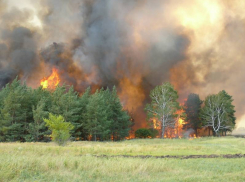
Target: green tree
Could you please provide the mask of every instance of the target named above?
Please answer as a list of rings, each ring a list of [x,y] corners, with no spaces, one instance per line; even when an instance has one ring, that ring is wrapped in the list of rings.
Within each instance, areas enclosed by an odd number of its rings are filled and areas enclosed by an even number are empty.
[[[109,120],[108,119],[108,106],[106,103],[106,102],[105,98],[103,94],[103,90],[98,90],[90,97],[89,102],[87,106],[86,121],[84,128],[88,131],[88,133],[93,136],[93,140],[96,141],[98,136],[106,137],[110,133],[109,126],[111,121]]]
[[[164,138],[164,134],[166,126],[167,127],[171,127],[175,125],[175,118],[177,117],[176,113],[177,111],[180,107],[178,102],[177,101],[178,97],[178,93],[170,83],[166,83],[155,87],[150,93],[151,103],[146,105],[145,109],[147,112],[149,118],[156,118],[160,121],[161,125],[161,138]]]
[[[233,101],[232,97],[225,92],[226,91],[222,91],[217,94],[210,95],[206,97],[204,104],[205,104],[201,111],[201,117],[207,127],[212,127],[213,131],[215,135],[218,135],[219,131],[222,130],[230,130],[234,127],[235,123],[235,119],[234,114],[235,112],[233,104],[232,106],[232,101]]]
[[[86,125],[87,119],[87,107],[89,103],[91,95],[91,90],[89,86],[82,95],[83,96],[79,97],[79,102],[80,114],[79,112],[80,118],[80,123],[81,123],[78,128],[77,126],[76,133],[81,134],[81,137],[84,139],[88,139],[89,132],[88,131],[86,128],[85,123]]]
[[[111,93],[108,87],[105,91],[103,87],[102,89],[99,90],[99,94],[101,99],[100,100],[100,106],[96,109],[101,110],[102,110],[105,112],[101,115],[103,119],[100,120],[100,123],[102,127],[102,129],[99,135],[100,140],[110,140],[111,136],[111,127],[113,120],[112,115],[113,117],[113,111],[111,107]]]
[[[184,104],[183,108],[185,115],[184,119],[185,121],[185,125],[184,123],[183,128],[188,130],[189,129],[194,129],[197,137],[197,130],[202,128],[202,123],[200,118],[199,118],[201,107],[202,102],[197,94],[191,93],[188,97]]]
[[[7,84],[0,92],[0,141],[42,141],[44,137],[49,131],[45,125],[43,119],[47,116],[48,112],[63,117],[64,122],[71,122],[74,128],[71,132],[73,137],[81,137],[85,138],[90,134],[94,136],[95,140],[98,136],[100,140],[109,140],[112,135],[114,140],[119,140],[128,135],[129,128],[131,124],[129,115],[123,108],[117,95],[115,86],[110,92],[110,89],[101,89],[91,96],[89,87],[80,98],[77,92],[71,87],[68,89],[66,85],[58,86],[54,89],[44,89],[40,87],[36,89],[32,89],[23,84],[16,78],[11,84]]]
[[[60,115],[57,116],[50,113],[49,115],[49,119],[44,119],[45,122],[48,127],[52,132],[52,140],[56,142],[59,145],[63,145],[67,142],[71,135],[70,136],[70,131],[72,130],[74,126],[70,123],[69,122],[65,122],[64,117]]]
[[[48,110],[50,109],[52,104],[51,103],[52,99],[51,98],[51,94],[50,90],[44,89],[43,89],[41,85],[40,87],[31,90],[32,100],[32,106],[37,107],[37,105],[42,99],[45,104],[45,108]]]
[[[61,85],[63,86],[57,86],[55,90],[51,94],[51,106],[49,110],[49,112],[50,112],[57,115],[61,115],[65,118],[63,119],[68,122],[68,121],[71,122],[74,127],[73,131],[71,131],[71,132],[74,137],[78,137],[82,134],[81,133],[79,129],[82,125],[80,115],[81,109],[79,106],[78,93],[74,91],[74,88],[72,87],[71,86],[67,92],[66,85]]]
[[[110,108],[109,111],[111,112],[110,116],[112,120],[110,128],[112,137],[113,135],[113,140],[120,140],[124,138],[129,135],[129,132],[131,124],[132,124],[130,120],[131,119],[127,111],[123,110],[123,108],[117,94],[116,87],[114,86],[112,91],[109,95],[110,99],[108,99]]]
[[[74,127],[75,128],[71,131],[73,136],[76,137],[80,137],[81,135],[80,129],[83,124],[81,122],[81,117],[80,112],[81,114],[81,109],[79,106],[78,93],[74,91],[73,85],[72,87],[70,87],[67,93],[63,94],[61,98],[62,100],[62,106],[63,114],[62,114],[65,120],[71,122]]]
[[[31,105],[28,103],[30,102],[29,95],[30,90],[29,89],[25,84],[21,85],[20,81],[16,78],[11,84],[7,84],[3,92],[5,92],[5,97],[3,100],[3,102],[1,110],[1,117],[0,121],[1,127],[0,131],[1,133],[1,140],[4,141],[24,141],[24,137],[27,132],[27,124],[31,117],[30,115],[31,113]]]
[[[227,125],[221,130],[224,130],[226,135],[226,131],[232,131],[234,129],[236,122],[235,112],[235,107],[232,103],[233,101],[232,96],[228,94],[225,90],[223,90],[219,92],[219,94],[226,98],[226,107],[227,117],[225,125]]]
[[[43,119],[44,118],[46,118],[48,114],[48,111],[45,110],[45,102],[43,99],[39,101],[36,107],[33,106],[32,110],[33,112],[33,116],[34,122],[30,123],[29,124],[29,130],[28,128],[30,135],[30,140],[39,141],[43,140],[44,139],[44,135],[48,134],[47,131],[47,127],[46,129],[45,123]]]

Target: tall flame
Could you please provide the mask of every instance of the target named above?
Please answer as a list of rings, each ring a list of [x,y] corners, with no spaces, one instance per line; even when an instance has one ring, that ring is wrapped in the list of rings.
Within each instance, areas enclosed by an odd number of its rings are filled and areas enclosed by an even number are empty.
[[[59,84],[60,80],[57,69],[53,68],[52,70],[52,74],[47,78],[43,78],[40,82],[40,84],[44,89],[51,88],[51,89],[54,88]]]

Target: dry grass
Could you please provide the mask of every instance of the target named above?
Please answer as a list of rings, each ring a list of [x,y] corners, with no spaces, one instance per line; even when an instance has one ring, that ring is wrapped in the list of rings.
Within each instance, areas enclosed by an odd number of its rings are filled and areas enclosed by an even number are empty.
[[[235,159],[226,159],[222,158],[212,159],[188,159],[184,160],[178,159],[158,159],[150,158],[146,159],[130,158],[99,158],[91,156],[91,154],[122,155],[179,155],[202,154],[226,154],[245,153],[245,139],[229,137],[225,138],[203,138],[191,140],[182,139],[178,140],[169,139],[163,140],[158,139],[134,140],[119,142],[71,142],[65,147],[59,147],[52,143],[0,143],[0,181],[245,181],[245,158]]]

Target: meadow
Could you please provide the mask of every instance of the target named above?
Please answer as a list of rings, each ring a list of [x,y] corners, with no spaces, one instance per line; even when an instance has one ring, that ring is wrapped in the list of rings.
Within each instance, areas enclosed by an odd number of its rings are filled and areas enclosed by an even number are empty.
[[[83,181],[163,181],[245,181],[245,158],[225,158],[221,157],[215,158],[195,158],[185,159],[165,158],[161,159],[152,157],[146,158],[131,158],[118,156],[118,155],[131,156],[145,155],[158,156],[210,155],[213,154],[217,155],[230,154],[245,154],[245,138],[221,137],[217,138],[211,137],[203,137],[205,138],[189,139],[139,139],[127,140],[119,142],[90,142],[86,141],[70,142],[64,147],[58,146],[54,143],[0,143],[0,181]]]

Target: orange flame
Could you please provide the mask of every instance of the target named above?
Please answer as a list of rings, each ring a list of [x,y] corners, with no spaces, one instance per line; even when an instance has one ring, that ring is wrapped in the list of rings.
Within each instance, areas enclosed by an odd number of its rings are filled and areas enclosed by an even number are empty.
[[[177,133],[179,138],[183,137],[182,136],[182,130],[184,122],[184,120],[183,119],[179,117],[178,121],[177,125],[178,123],[177,128]]]
[[[52,74],[47,78],[43,78],[40,82],[40,84],[44,89],[51,88],[51,89],[54,88],[59,84],[60,80],[57,70],[58,69],[53,68],[52,70]]]
[[[152,119],[153,124],[153,128],[156,129],[161,129],[160,124],[159,126],[159,121],[155,118]]]
[[[184,110],[181,110],[177,111],[178,116],[174,125],[174,127],[168,127],[165,129],[165,133],[164,138],[182,138],[183,136],[183,124],[185,123],[183,119],[182,120],[181,115],[183,111]],[[161,130],[161,126],[160,122],[157,118],[153,117],[152,119],[151,117],[152,127],[157,130]]]

